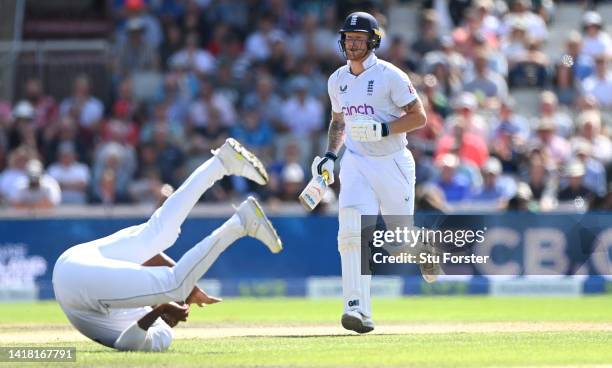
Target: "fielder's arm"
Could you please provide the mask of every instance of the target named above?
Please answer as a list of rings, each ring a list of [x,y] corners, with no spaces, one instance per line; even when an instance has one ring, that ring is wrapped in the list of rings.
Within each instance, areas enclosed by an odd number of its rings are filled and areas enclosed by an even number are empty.
[[[343,113],[337,113],[332,111],[332,116],[328,132],[328,140],[327,151],[332,152],[337,155],[341,148],[344,142],[344,134],[345,124],[344,117]]]
[[[177,325],[179,321],[186,321],[189,314],[189,306],[172,303],[168,303],[157,306],[139,320],[133,323],[122,332],[114,344],[115,348],[122,351],[166,351],[172,342],[172,333],[169,327],[173,327]],[[167,324],[167,325],[157,319],[161,317]]]
[[[396,120],[389,123],[389,130],[390,134],[407,133],[421,128],[425,126],[427,122],[427,118],[423,104],[418,97],[414,100],[401,108],[407,113]]]

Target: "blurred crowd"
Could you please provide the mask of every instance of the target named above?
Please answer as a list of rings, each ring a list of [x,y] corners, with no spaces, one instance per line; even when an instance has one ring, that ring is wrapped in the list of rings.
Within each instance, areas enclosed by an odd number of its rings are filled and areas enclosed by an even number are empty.
[[[89,75],[78,75],[72,82],[72,95],[60,101],[46,93],[40,79],[27,79],[17,100],[0,102],[0,205],[25,208],[46,208],[64,204],[158,203],[165,182],[176,187],[230,135],[243,143],[263,160],[271,174],[271,184],[263,188],[236,177],[226,178],[204,195],[204,202],[225,201],[253,193],[269,203],[294,202],[309,178],[312,155],[324,153],[330,110],[326,78],[345,61],[338,47],[338,28],[347,13],[358,8],[375,15],[383,29],[389,29],[389,10],[399,2],[351,2],[271,0],[264,1],[178,0],[112,0],[115,25],[113,61],[109,68],[113,84],[112,98],[105,102],[93,94]],[[423,0],[412,33],[385,34],[377,55],[406,71],[419,91],[428,114],[428,126],[409,135],[409,146],[416,160],[418,208],[485,208],[545,211],[568,205],[581,209],[612,209],[612,147],[609,114],[612,110],[612,42],[600,13],[585,8],[580,29],[564,32],[565,44],[552,56],[542,50],[550,38],[550,25],[555,23],[555,4],[545,0]],[[537,110],[527,114],[517,96],[528,91],[535,95]],[[326,203],[334,203],[332,190]]]

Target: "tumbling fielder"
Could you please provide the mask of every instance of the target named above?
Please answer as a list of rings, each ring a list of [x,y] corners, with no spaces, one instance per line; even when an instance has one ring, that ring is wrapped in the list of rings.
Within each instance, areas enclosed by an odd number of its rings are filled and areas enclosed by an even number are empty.
[[[126,228],[106,237],[72,247],[63,253],[56,262],[53,273],[53,285],[57,301],[74,327],[87,337],[102,344],[119,350],[164,351],[171,345],[173,326],[187,318],[190,304],[214,303],[220,300],[206,294],[195,285],[222,252],[238,239],[247,235],[259,239],[274,253],[282,251],[282,244],[275,230],[254,198],[250,197],[239,206],[233,216],[211,234],[186,252],[176,264],[162,252],[173,245],[179,235],[181,225],[202,194],[225,175],[241,175],[262,185],[268,182],[268,176],[260,161],[231,137],[217,150],[213,152],[214,156],[198,167],[152,216],[146,223]]]

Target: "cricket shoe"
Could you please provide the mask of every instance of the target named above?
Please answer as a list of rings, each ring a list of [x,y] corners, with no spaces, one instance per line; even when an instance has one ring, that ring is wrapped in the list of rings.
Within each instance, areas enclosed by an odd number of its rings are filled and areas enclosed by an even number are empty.
[[[225,143],[217,149],[211,151],[222,163],[230,175],[238,175],[249,179],[261,185],[265,185],[269,179],[266,169],[259,159],[236,140],[232,138],[227,138]]]
[[[443,275],[444,273],[440,264],[436,262],[425,262],[419,264],[420,271],[423,278],[427,283],[432,283],[436,281],[440,275]],[[422,251],[434,256],[436,253],[434,247],[428,244],[422,244],[424,250]]]
[[[272,224],[266,216],[257,200],[250,196],[236,209],[236,214],[238,215],[247,235],[257,239],[264,243],[272,253],[279,253],[283,248],[281,240]]]
[[[365,316],[357,310],[349,310],[342,315],[341,322],[342,325],[345,329],[354,331],[358,333],[362,334],[370,332],[375,328],[373,320],[369,317]]]

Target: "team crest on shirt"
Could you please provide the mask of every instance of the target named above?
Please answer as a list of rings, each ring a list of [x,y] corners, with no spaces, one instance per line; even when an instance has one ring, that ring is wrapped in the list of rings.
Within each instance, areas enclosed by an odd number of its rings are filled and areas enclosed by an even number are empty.
[[[369,82],[368,80],[367,91],[367,95],[371,96],[373,93],[374,84],[374,80],[370,80]]]
[[[339,86],[340,94],[346,93],[348,88],[348,85],[343,85],[345,86]]]

